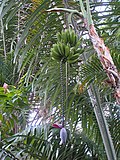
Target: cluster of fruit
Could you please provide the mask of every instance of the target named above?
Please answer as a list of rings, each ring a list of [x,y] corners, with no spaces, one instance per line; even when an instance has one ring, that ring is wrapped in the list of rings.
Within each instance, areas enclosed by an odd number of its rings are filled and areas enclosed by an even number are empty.
[[[59,62],[62,60],[64,63],[67,62],[71,64],[77,62],[80,54],[83,53],[83,49],[79,48],[81,41],[77,38],[79,37],[75,34],[74,30],[70,29],[67,29],[67,30],[60,32],[62,33],[57,33],[57,38],[58,42],[55,44],[53,44],[53,47],[51,49],[51,53],[52,59],[53,59]]]

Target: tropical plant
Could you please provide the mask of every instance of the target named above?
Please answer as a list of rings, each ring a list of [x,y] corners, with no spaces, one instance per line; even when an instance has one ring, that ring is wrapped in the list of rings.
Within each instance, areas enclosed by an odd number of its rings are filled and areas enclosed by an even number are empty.
[[[20,131],[25,128],[28,117],[28,103],[27,98],[23,90],[22,91],[15,88],[17,87],[13,86],[8,86],[5,82],[3,87],[0,87],[0,109],[1,107],[0,116],[0,120],[1,124],[0,128],[1,136],[1,140],[10,136]]]
[[[120,154],[119,150],[120,128],[120,108],[118,103],[117,105],[114,95],[115,87],[111,81],[107,77],[108,73],[105,72],[104,63],[101,65],[99,58],[97,57],[94,49],[87,35],[89,30],[89,26],[91,23],[91,17],[87,17],[82,2],[80,9],[79,1],[65,0],[62,2],[58,0],[54,1],[42,0],[34,0],[30,1],[26,0],[22,1],[8,0],[4,1],[1,1],[1,10],[0,14],[1,22],[1,52],[3,59],[0,59],[2,65],[0,66],[1,72],[1,86],[5,82],[15,85],[20,88],[20,93],[17,89],[12,92],[12,97],[5,93],[1,87],[3,98],[0,102],[0,106],[2,106],[1,117],[3,117],[3,113],[10,114],[7,109],[3,112],[4,106],[6,109],[6,96],[7,100],[12,106],[11,110],[17,106],[20,110],[21,102],[25,103],[26,101],[23,96],[19,97],[19,95],[24,93],[25,86],[29,92],[34,93],[34,97],[32,97],[32,104],[29,104],[29,111],[36,112],[36,115],[32,121],[26,124],[26,129],[22,128],[19,120],[17,118],[16,122],[20,128],[16,134],[10,131],[9,127],[12,129],[14,125],[6,127],[10,132],[9,137],[4,135],[1,142],[0,157],[2,159],[57,159],[102,159],[115,159],[115,157],[119,158]],[[90,1],[90,6],[94,24],[97,31],[109,48],[118,74],[115,78],[117,79],[120,71],[119,38],[119,0],[114,1],[94,1],[96,2]],[[65,44],[63,41],[58,42],[57,35],[70,27],[75,30],[76,35],[80,38],[81,42],[79,47],[84,51],[80,53],[79,57],[75,63],[70,64],[68,61],[62,64],[53,57],[52,48],[54,48],[56,44],[70,47],[68,43]],[[60,129],[51,128],[51,125],[56,122],[62,123],[62,117],[64,113],[65,119],[65,128],[67,129],[68,137],[66,145],[60,146],[59,143],[60,139],[59,134]],[[86,29],[83,25],[83,19],[85,19],[88,18],[89,24]],[[16,100],[15,103],[11,102],[16,94],[20,99],[21,99],[20,104]],[[9,117],[11,125],[16,116],[16,112],[15,112]],[[20,115],[26,109],[26,105],[22,105],[22,109]],[[113,149],[109,143],[109,142],[115,144]],[[86,6],[87,10],[90,14],[88,5]],[[98,8],[105,7],[102,11]],[[9,82],[9,77],[14,80]],[[109,157],[110,154],[115,156],[113,157]],[[4,126],[1,130],[5,131]],[[84,1],[84,7],[87,1]],[[114,148],[116,153],[114,155]]]

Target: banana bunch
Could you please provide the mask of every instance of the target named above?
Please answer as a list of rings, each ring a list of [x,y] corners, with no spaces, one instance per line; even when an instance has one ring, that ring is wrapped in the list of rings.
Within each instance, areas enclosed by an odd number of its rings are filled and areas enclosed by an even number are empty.
[[[75,34],[74,30],[71,29],[67,29],[67,30],[57,33],[57,40],[60,42],[62,42],[67,45],[68,44],[71,46],[69,47],[73,47],[80,44],[78,40],[78,36]]]
[[[70,48],[64,44],[59,42],[55,43],[57,44],[53,44],[53,47],[51,49],[51,53],[52,59],[59,61],[61,61],[63,58],[63,61],[65,61],[67,57],[66,54],[67,52],[67,55],[70,51]]]
[[[71,64],[77,62],[80,54],[83,53],[83,49],[80,49],[79,46],[81,42],[78,38],[74,31],[74,30],[69,29],[67,30],[60,32],[62,33],[57,33],[57,38],[58,42],[55,44],[53,44],[53,47],[51,49],[51,55],[52,59],[57,60],[59,63],[62,59],[64,63],[67,62]]]

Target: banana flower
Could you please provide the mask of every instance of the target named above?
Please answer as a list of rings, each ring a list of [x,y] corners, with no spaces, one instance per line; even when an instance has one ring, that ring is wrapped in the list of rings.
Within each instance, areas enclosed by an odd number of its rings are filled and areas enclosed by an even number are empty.
[[[55,128],[59,128],[60,130],[60,136],[61,142],[60,140],[60,145],[65,144],[67,139],[67,132],[65,128],[60,124],[53,124],[54,129]]]

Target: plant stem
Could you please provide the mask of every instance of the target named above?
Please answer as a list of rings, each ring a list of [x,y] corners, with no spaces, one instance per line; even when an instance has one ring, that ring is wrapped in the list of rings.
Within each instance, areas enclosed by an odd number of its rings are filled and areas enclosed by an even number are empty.
[[[3,45],[4,51],[5,61],[6,59],[6,46],[5,41],[4,28],[3,21],[1,17],[1,29],[2,27],[1,32],[3,40]]]

